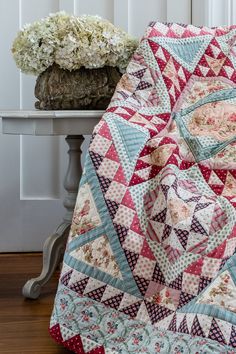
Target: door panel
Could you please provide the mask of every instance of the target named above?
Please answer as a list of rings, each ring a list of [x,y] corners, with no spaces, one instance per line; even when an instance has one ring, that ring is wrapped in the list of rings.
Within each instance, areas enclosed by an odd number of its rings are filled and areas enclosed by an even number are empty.
[[[42,250],[42,245],[48,234],[52,232],[60,221],[64,212],[62,203],[64,194],[62,183],[67,165],[67,146],[63,137],[57,137],[9,136],[0,134],[0,223],[1,227],[0,236],[0,252],[21,251],[35,251]],[[34,107],[35,99],[34,95],[35,77],[23,74],[17,69],[10,52],[11,46],[17,32],[24,24],[32,22],[59,10],[64,10],[78,15],[83,14],[97,14],[113,22],[133,35],[140,37],[148,23],[153,20],[190,22],[189,16],[190,0],[82,0],[0,0],[0,33],[4,33],[0,38],[1,63],[0,68],[0,110],[9,109],[30,109]],[[84,146],[84,151],[87,150],[90,137],[87,137]]]

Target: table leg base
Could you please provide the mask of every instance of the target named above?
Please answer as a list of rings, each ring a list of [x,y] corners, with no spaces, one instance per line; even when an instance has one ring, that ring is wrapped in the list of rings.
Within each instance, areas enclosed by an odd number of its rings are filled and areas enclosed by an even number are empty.
[[[70,224],[64,221],[57,229],[54,234],[50,235],[47,239],[44,244],[43,251],[43,268],[41,274],[36,278],[31,279],[27,281],[22,290],[23,296],[27,298],[36,299],[38,298],[41,292],[41,289],[44,284],[46,284],[53,274],[55,270],[61,259],[61,257],[64,252],[69,230],[70,228]]]
[[[53,274],[61,258],[61,256],[64,251],[66,242],[72,219],[74,209],[76,201],[79,183],[82,172],[81,163],[81,146],[84,140],[82,135],[70,135],[66,137],[66,141],[69,147],[68,153],[69,157],[69,163],[64,183],[64,187],[67,193],[63,203],[66,210],[64,220],[57,229],[46,241],[43,248],[43,268],[39,277],[28,280],[23,288],[23,296],[27,298],[36,299],[39,297],[41,291],[41,287],[46,284]]]

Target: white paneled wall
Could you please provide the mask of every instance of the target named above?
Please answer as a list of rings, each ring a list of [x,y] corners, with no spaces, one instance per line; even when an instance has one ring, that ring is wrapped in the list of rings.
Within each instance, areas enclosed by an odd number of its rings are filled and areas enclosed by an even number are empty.
[[[208,6],[207,13],[208,25],[211,26],[226,25],[230,25],[233,21],[233,7],[236,3],[235,0],[208,0]]]
[[[236,0],[192,0],[192,15],[193,13],[192,20],[193,24],[200,25],[214,26],[236,24]]]
[[[148,7],[146,1],[146,7],[144,12],[144,1],[140,0],[130,0],[128,5],[128,32],[133,35],[139,38],[143,35],[144,29],[148,24],[152,20],[167,21],[167,2],[162,0],[156,1],[151,1]]]
[[[191,14],[192,2],[188,0],[177,0],[179,1],[173,0],[167,0],[167,20],[170,22],[187,23],[191,23],[191,19],[192,15]]]
[[[21,137],[0,135],[0,251],[29,251],[40,250],[46,237],[56,226],[63,214],[62,200],[63,196],[62,183],[67,161],[66,152],[67,148],[63,138],[36,137],[26,136]],[[29,109],[34,107],[34,92],[35,78],[21,73],[16,67],[11,55],[10,48],[18,30],[26,23],[30,23],[59,10],[64,10],[69,13],[78,15],[85,14],[97,14],[109,20],[138,38],[142,36],[147,25],[151,20],[172,21],[187,23],[191,23],[191,0],[41,0],[0,0],[0,58],[1,62],[0,69],[0,110],[7,109]],[[84,147],[85,151],[88,144],[88,138]]]
[[[46,235],[54,229],[63,213],[63,208],[60,200],[61,194],[59,189],[61,177],[59,155],[65,154],[65,148],[58,139],[25,137],[0,135],[0,251],[27,251],[40,250]],[[34,90],[35,78],[20,73],[12,58],[10,49],[17,32],[25,23],[29,23],[58,10],[59,6],[58,0],[43,0],[39,2],[35,0],[14,0],[8,1],[0,0],[0,58],[1,62],[0,69],[0,109],[10,109],[33,108],[35,99],[33,94]]]

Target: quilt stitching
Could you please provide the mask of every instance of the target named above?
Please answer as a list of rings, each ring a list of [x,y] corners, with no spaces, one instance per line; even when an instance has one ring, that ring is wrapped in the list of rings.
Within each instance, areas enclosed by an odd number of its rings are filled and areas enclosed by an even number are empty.
[[[118,84],[111,102],[102,120],[95,128],[85,166],[72,223],[51,325],[51,334],[56,340],[75,352],[86,353],[129,353],[136,352],[153,353],[157,352],[170,353],[189,351],[206,353],[235,352],[236,342],[236,319],[233,302],[235,278],[234,269],[236,242],[235,214],[236,198],[235,86],[236,80],[234,42],[236,27],[200,28],[191,25],[165,24],[152,22],[149,26],[125,73]]]

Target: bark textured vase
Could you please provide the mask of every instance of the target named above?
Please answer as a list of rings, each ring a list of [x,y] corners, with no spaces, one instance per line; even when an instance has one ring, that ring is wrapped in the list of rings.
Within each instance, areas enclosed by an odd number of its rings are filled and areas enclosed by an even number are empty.
[[[102,110],[107,108],[121,75],[118,69],[114,67],[106,66],[102,68],[94,69],[90,69],[82,68],[72,71],[61,69],[58,65],[54,64],[38,76],[35,87],[35,96],[38,100],[35,104],[36,109],[47,110]]]

